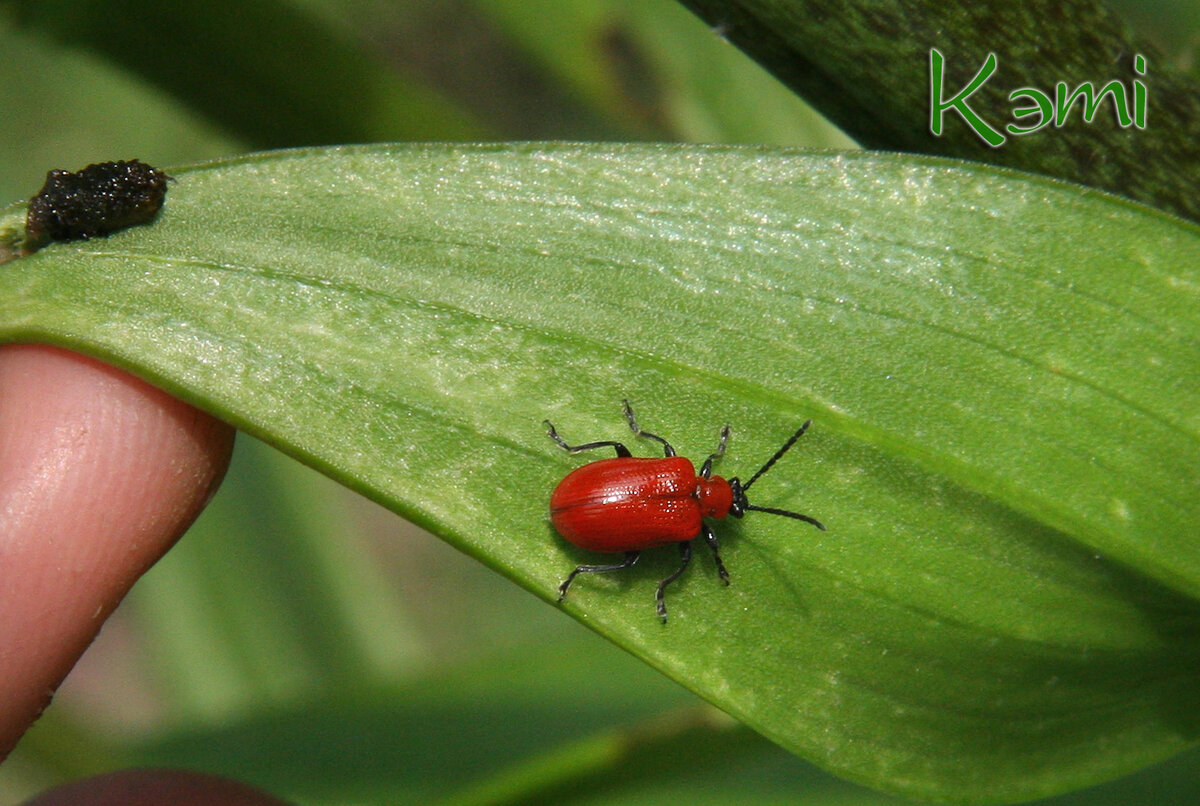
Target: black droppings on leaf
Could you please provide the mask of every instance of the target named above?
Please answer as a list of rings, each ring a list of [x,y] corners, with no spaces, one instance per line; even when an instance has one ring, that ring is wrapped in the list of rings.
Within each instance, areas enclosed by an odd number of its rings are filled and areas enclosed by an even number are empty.
[[[49,240],[70,241],[105,235],[124,228],[149,222],[162,206],[170,177],[164,172],[136,160],[92,164],[77,172],[53,170],[48,173],[44,187],[27,205],[25,252],[32,251]]]

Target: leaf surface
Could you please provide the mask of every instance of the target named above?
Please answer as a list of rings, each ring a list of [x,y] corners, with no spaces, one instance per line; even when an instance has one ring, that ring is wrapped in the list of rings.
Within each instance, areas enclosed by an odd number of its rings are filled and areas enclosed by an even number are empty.
[[[718,473],[749,476],[805,418],[816,422],[800,444],[754,487],[753,503],[813,514],[830,530],[758,513],[718,528],[733,585],[722,587],[702,545],[690,573],[668,591],[669,624],[654,618],[653,587],[678,564],[675,551],[650,552],[630,573],[579,578],[563,606],[589,625],[794,752],[852,779],[912,796],[991,803],[1041,796],[1109,778],[1187,746],[1197,735],[1200,562],[1192,526],[1197,521],[1200,238],[1193,226],[1103,194],[1010,172],[933,159],[871,154],[818,154],[767,148],[527,144],[480,146],[380,146],[271,153],[180,169],[157,222],[93,241],[54,245],[0,268],[0,339],[50,341],[107,358],[212,411],[424,526],[548,600],[573,566],[604,558],[566,545],[547,523],[546,501],[558,479],[590,457],[567,455],[544,436],[547,417],[570,442],[620,439],[645,456],[656,453],[623,424],[619,401],[630,398],[643,425],[695,460],[710,453],[725,422],[735,433]],[[15,204],[0,215],[0,240],[14,240],[25,208]]]

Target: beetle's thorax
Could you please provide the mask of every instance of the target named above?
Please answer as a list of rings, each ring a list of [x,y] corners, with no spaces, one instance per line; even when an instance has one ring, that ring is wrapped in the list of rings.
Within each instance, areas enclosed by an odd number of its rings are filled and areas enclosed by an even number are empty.
[[[731,509],[735,503],[735,495],[730,483],[721,477],[717,476],[707,477],[697,476],[696,496],[699,502],[702,516],[720,519],[731,513]]]

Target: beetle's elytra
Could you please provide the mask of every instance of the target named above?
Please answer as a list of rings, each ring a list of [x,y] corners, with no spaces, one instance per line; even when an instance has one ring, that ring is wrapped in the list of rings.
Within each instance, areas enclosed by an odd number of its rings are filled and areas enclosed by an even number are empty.
[[[626,554],[622,563],[578,566],[559,587],[560,603],[578,574],[614,571],[634,566],[642,550],[675,542],[679,546],[681,566],[659,584],[656,594],[657,613],[665,623],[667,615],[664,597],[665,587],[680,577],[691,560],[691,541],[701,536],[710,547],[721,579],[728,585],[730,577],[719,555],[718,540],[705,518],[742,517],[746,511],[760,511],[805,521],[824,531],[824,525],[808,515],[749,504],[746,491],[782,457],[806,431],[812,421],[806,421],[747,482],[712,475],[712,465],[724,455],[730,434],[728,424],[722,429],[717,450],[706,458],[698,474],[691,460],[678,456],[666,439],[640,429],[628,401],[624,401],[624,415],[634,435],[662,444],[664,458],[637,458],[619,441],[600,441],[571,446],[547,420],[548,434],[561,448],[572,454],[594,449],[613,448],[618,456],[589,463],[569,473],[551,494],[550,511],[553,526],[567,541],[591,551]]]

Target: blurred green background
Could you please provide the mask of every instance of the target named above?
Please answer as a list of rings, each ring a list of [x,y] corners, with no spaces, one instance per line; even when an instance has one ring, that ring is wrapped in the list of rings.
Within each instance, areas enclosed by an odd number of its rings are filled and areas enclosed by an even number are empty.
[[[139,583],[0,774],[0,803],[14,803],[60,781],[127,766],[172,765],[235,776],[299,803],[507,802],[868,804],[900,801],[836,780],[757,737],[560,613],[399,519],[256,442],[241,436],[230,474],[213,504],[175,550]],[[207,3],[64,0],[0,2],[0,204],[34,194],[48,170],[129,157],[166,167],[263,148],[362,141],[539,139],[759,143],[843,148],[854,146],[763,71],[672,0],[257,0]],[[1194,752],[1110,785],[1049,801],[1058,804],[1194,803],[1200,793],[1200,753]],[[1129,2],[1121,10],[1178,65],[1196,74],[1200,11],[1194,2]]]

